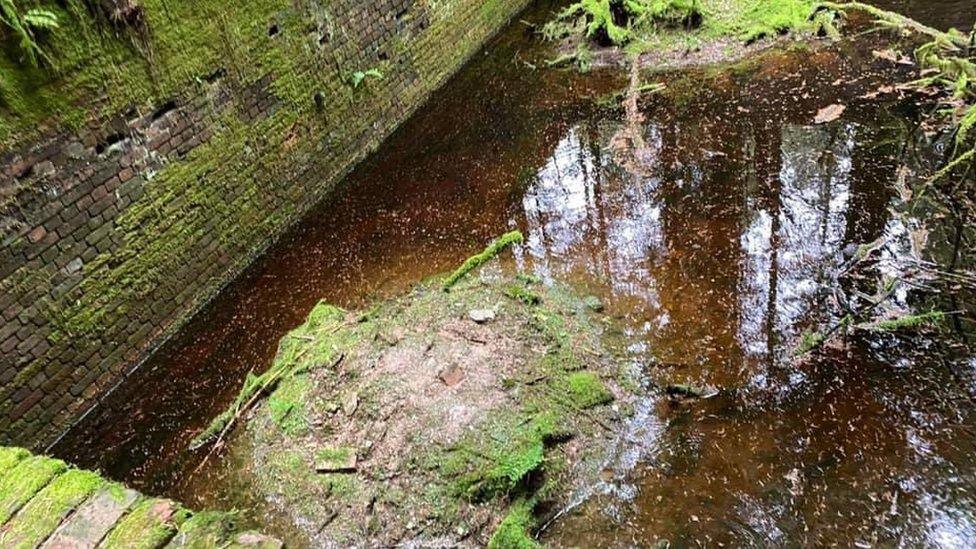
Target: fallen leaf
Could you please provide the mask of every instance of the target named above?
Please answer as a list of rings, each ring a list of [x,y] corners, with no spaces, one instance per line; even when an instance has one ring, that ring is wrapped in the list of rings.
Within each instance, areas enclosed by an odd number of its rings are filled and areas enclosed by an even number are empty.
[[[817,124],[824,124],[838,119],[846,111],[846,106],[839,104],[833,104],[819,110],[816,115],[814,121]]]

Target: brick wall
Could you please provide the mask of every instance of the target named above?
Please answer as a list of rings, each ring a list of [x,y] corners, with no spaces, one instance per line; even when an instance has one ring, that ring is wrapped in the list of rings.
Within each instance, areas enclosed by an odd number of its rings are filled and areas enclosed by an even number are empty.
[[[0,108],[0,114],[21,125],[19,134],[5,140],[0,166],[0,444],[42,446],[52,440],[234,276],[307,209],[325,197],[332,185],[411,113],[487,39],[526,4],[527,0],[334,0],[327,9],[310,0],[279,3],[257,24],[218,23],[210,44],[225,44],[203,65],[193,51],[170,53],[198,24],[155,12],[164,4],[145,2],[150,31],[141,47],[126,43],[120,32],[98,38],[104,52],[125,52],[119,80],[130,81],[134,65],[151,81],[149,99],[104,82],[92,98],[73,99],[72,108],[85,110],[82,119],[62,120],[64,109],[29,114]],[[44,82],[36,91],[71,94],[93,79],[83,77],[90,64],[118,62],[98,49],[93,56]],[[248,9],[257,10],[273,0],[248,0]],[[175,12],[190,0],[169,0]],[[221,18],[218,10],[200,17]]]

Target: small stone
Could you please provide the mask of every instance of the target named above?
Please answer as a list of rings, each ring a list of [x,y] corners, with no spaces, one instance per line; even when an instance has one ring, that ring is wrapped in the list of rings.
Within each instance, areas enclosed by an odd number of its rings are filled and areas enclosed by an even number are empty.
[[[357,392],[349,392],[343,399],[342,407],[344,413],[349,416],[353,415],[357,409],[359,401]]]
[[[495,319],[495,312],[490,309],[476,309],[470,311],[469,314],[470,319],[479,324],[483,324],[491,321]]]

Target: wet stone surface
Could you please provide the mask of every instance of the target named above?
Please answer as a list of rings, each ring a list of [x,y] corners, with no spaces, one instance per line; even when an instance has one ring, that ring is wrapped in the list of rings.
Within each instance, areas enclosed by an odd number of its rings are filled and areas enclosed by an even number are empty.
[[[320,299],[353,309],[401,292],[427,276],[450,270],[493,238],[516,227],[526,235],[509,268],[536,275],[546,284],[569,283],[619,324],[627,362],[645,378],[646,392],[620,436],[606,444],[602,480],[576,494],[593,497],[542,533],[554,546],[650,546],[665,540],[677,545],[967,545],[976,535],[973,410],[976,382],[968,319],[901,333],[861,332],[810,356],[795,356],[804,333],[837,321],[830,290],[834,273],[860,245],[884,239],[883,254],[896,275],[919,229],[930,235],[926,258],[939,262],[952,255],[950,218],[898,215],[896,179],[921,177],[942,150],[916,127],[920,115],[911,98],[876,93],[883,86],[912,76],[870,52],[886,46],[876,34],[854,42],[767,53],[735,67],[644,76],[667,85],[666,92],[641,98],[638,118],[602,98],[626,88],[627,75],[599,72],[587,75],[538,70],[547,54],[521,23],[517,22],[355,172],[333,198],[308,217],[56,448],[60,454],[151,491],[217,508],[252,503],[263,496],[229,481],[227,472],[243,464],[229,457],[197,470],[203,455],[186,452],[187,442],[233,399],[246,373],[270,366],[279,338],[302,322]],[[907,310],[966,310],[973,297],[960,289],[921,304],[909,289],[895,299]],[[902,2],[933,25],[957,25],[969,7],[947,3]],[[664,387],[708,387],[711,398],[670,399]],[[438,381],[448,387],[467,383],[446,364]],[[834,119],[816,123],[817,113],[835,104],[845,107]],[[552,6],[543,3],[525,19],[543,21]]]

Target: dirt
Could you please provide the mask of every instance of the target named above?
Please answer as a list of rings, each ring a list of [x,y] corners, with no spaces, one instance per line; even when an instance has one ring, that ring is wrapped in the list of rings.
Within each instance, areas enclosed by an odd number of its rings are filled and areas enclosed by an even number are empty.
[[[284,338],[277,360],[307,360],[317,365],[284,381],[247,421],[245,433],[233,441],[231,452],[251,466],[242,468],[240,482],[253,485],[285,530],[281,534],[295,546],[337,547],[364,543],[379,546],[402,544],[484,546],[512,505],[530,502],[535,511],[527,536],[598,479],[608,443],[630,403],[631,394],[619,387],[620,366],[602,342],[607,320],[570,291],[494,272],[479,278],[471,276],[447,293],[435,282],[420,285],[406,296],[379,303],[365,313],[347,313],[321,303],[311,314],[309,322]]]

